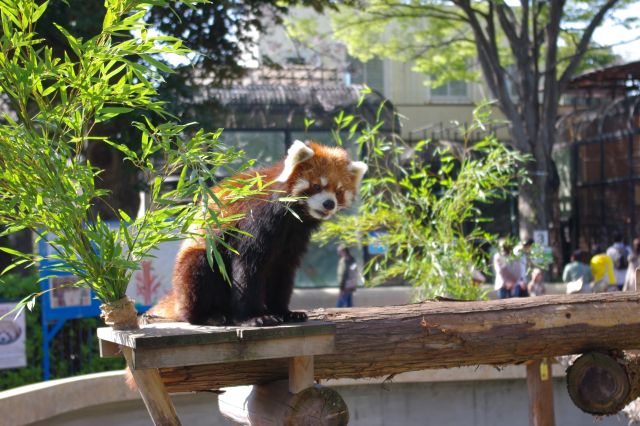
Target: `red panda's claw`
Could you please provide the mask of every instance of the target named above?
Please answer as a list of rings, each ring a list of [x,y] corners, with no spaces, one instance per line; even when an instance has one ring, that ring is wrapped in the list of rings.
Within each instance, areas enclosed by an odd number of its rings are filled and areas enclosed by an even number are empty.
[[[302,311],[291,311],[284,315],[284,321],[285,323],[296,322],[302,322],[307,321],[308,317],[306,313]]]

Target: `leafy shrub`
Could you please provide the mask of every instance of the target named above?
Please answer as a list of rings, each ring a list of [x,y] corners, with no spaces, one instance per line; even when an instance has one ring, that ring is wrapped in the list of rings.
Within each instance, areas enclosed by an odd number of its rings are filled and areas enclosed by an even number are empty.
[[[353,116],[337,118],[339,130],[350,129],[349,134],[359,145],[371,169],[363,182],[358,215],[340,217],[337,221],[325,224],[315,240],[325,243],[336,237],[348,245],[364,244],[384,247],[384,253],[372,257],[364,269],[369,275],[368,284],[376,285],[399,277],[416,287],[416,300],[440,296],[474,300],[483,296],[482,287],[473,284],[474,271],[489,272],[485,247],[497,237],[484,231],[481,225],[487,219],[481,215],[479,207],[505,196],[525,177],[524,168],[519,167],[527,158],[489,136],[477,141],[465,140],[463,144],[448,146],[430,141],[421,141],[414,144],[406,143],[398,137],[389,137],[379,132],[382,123],[371,125],[357,121]],[[467,130],[466,135],[483,126],[490,118],[486,108],[480,106],[474,113],[474,124]],[[334,132],[335,137],[340,140],[340,132]]]

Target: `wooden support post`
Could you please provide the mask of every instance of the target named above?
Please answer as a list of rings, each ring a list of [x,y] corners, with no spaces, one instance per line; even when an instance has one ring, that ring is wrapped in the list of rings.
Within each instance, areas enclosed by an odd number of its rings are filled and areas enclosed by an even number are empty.
[[[527,382],[529,397],[529,422],[530,426],[555,426],[553,398],[553,386],[552,381],[551,366],[546,357],[541,360],[532,360],[527,363]]]
[[[306,388],[297,394],[289,393],[289,383],[285,379],[264,385],[240,386],[223,389],[224,393],[218,397],[219,410],[224,417],[242,425],[279,425],[291,426],[300,425],[335,426],[348,425],[349,415],[347,406],[340,394],[331,388],[315,385]]]
[[[313,356],[302,356],[298,357],[293,357],[289,359],[289,390],[293,395],[313,385],[314,381],[314,369]]]
[[[180,426],[181,424],[171,400],[160,377],[158,369],[151,368],[135,370],[134,365],[133,351],[131,348],[122,346],[121,350],[131,371],[143,400],[155,426]]]

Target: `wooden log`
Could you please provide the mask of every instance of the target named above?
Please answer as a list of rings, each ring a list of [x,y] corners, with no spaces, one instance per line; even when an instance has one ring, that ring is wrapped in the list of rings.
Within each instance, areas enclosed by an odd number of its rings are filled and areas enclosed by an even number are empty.
[[[218,397],[219,411],[227,418],[239,424],[246,425],[283,425],[288,426],[303,425],[332,426],[347,425],[349,418],[347,405],[339,394],[330,388],[318,385],[313,385],[296,394],[289,393],[288,382],[283,380],[264,385],[248,386],[241,386],[222,389],[225,391]]]
[[[553,395],[553,386],[552,381],[551,366],[547,358],[530,361],[527,364],[527,384],[529,396],[529,424],[532,426],[555,426]]]
[[[629,403],[640,396],[640,362],[637,356],[626,356],[616,353],[608,354],[597,352],[590,352],[578,357],[567,371],[567,386],[570,397],[577,407],[585,412],[595,415],[608,415],[617,413]]]
[[[469,302],[434,302],[397,306],[341,309],[317,309],[309,312],[309,318],[332,322],[336,325],[335,352],[314,357],[315,378],[327,379],[377,377],[431,368],[445,368],[480,364],[497,365],[521,363],[531,359],[587,352],[598,349],[631,349],[640,347],[640,317],[637,313],[640,302],[640,292],[608,293],[568,295],[550,295],[541,297]],[[287,378],[288,359],[268,359],[227,364],[223,366],[206,365],[160,369],[163,380],[170,392],[215,389],[228,386],[260,383]]]

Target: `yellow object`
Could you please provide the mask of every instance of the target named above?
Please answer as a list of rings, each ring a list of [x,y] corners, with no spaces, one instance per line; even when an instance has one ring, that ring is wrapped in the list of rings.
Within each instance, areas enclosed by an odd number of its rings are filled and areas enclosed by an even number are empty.
[[[604,277],[606,272],[608,279],[608,284],[616,284],[616,281],[614,273],[613,261],[610,256],[603,253],[595,255],[591,258],[590,265],[594,281],[599,281]]]
[[[540,363],[540,377],[542,381],[545,381],[549,379],[549,372],[550,366],[548,362],[547,358],[543,358]]]

